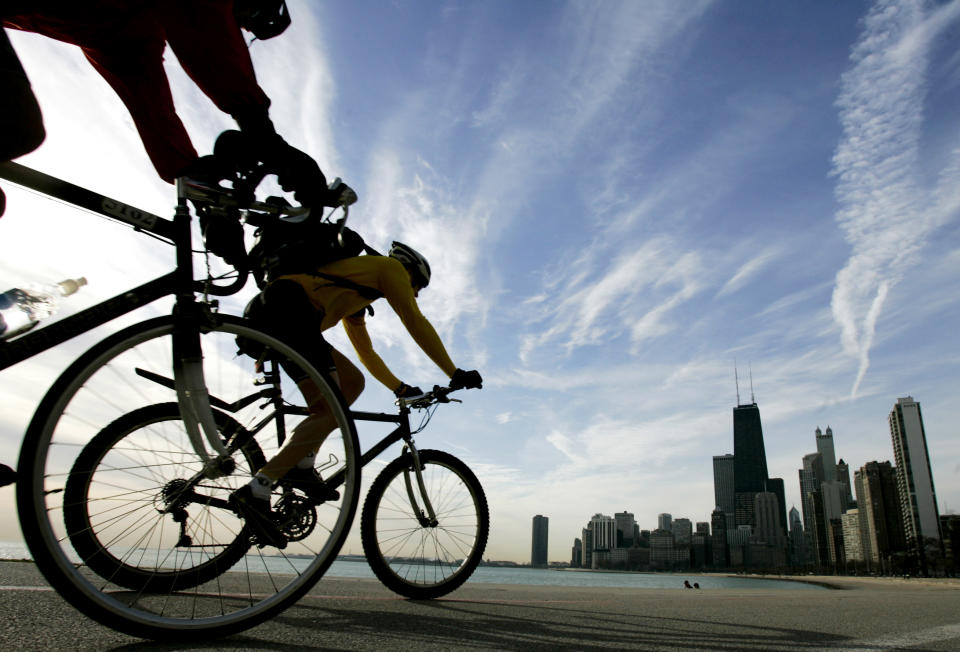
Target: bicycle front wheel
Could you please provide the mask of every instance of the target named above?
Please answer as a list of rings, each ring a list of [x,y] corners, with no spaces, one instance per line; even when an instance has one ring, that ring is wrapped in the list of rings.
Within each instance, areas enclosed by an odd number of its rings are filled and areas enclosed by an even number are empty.
[[[419,455],[425,495],[421,493],[415,473],[413,457],[407,452],[386,466],[372,484],[364,503],[361,519],[362,544],[369,565],[383,584],[398,594],[415,599],[437,598],[458,588],[468,579],[482,559],[489,531],[489,512],[484,492],[476,476],[461,460],[445,452],[434,450],[420,450]],[[436,518],[431,522],[425,511],[424,496],[431,502]]]
[[[78,609],[101,623],[134,636],[164,640],[180,640],[231,634],[265,621],[304,595],[331,565],[347,534],[358,504],[360,461],[356,429],[339,391],[303,357],[278,340],[235,317],[215,315],[199,334],[205,385],[214,400],[213,420],[228,456],[214,474],[194,449],[176,403],[176,393],[166,380],[172,376],[174,317],[162,317],[131,326],[96,345],[68,368],[44,397],[26,433],[19,461],[17,494],[18,510],[25,539],[38,566],[52,586]],[[316,471],[324,478],[336,477],[338,495],[317,500],[280,487],[290,542],[283,548],[263,547],[227,498],[276,453],[308,411],[298,385],[281,371],[276,384],[259,385],[251,359],[237,355],[237,337],[293,362],[316,385],[336,425],[318,450]]]

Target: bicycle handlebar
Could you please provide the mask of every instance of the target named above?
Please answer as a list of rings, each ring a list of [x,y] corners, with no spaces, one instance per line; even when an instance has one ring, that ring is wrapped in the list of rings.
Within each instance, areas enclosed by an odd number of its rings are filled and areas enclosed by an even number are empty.
[[[409,399],[400,398],[397,402],[401,407],[407,407],[417,409],[425,409],[440,403],[462,402],[458,399],[449,398],[449,394],[457,390],[452,388],[435,385],[431,391],[421,396]]]

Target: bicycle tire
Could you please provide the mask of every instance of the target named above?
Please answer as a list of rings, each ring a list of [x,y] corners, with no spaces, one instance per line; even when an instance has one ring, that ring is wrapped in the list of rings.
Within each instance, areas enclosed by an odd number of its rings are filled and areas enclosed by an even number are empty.
[[[188,502],[178,499],[177,493],[186,494],[185,470],[196,457],[187,440],[175,425],[181,419],[178,404],[172,402],[150,405],[121,416],[103,429],[82,449],[67,478],[64,493],[64,521],[70,542],[84,564],[98,575],[126,588],[154,593],[184,590],[206,583],[227,571],[243,558],[251,545],[250,534],[241,527],[227,543],[214,542],[212,546],[221,550],[210,556],[205,548],[196,553],[194,541],[214,541],[213,533],[202,529],[219,520],[216,507],[201,502],[203,497],[215,498],[216,484]],[[219,410],[212,411],[225,440],[242,442],[240,449],[250,476],[265,464],[266,460],[259,446],[232,417]],[[145,542],[168,536],[189,537],[188,542],[159,559],[135,550],[118,553],[115,543],[120,534],[125,538]],[[166,495],[171,508],[179,508],[185,517],[182,523],[167,518],[174,512],[161,510],[155,497]],[[188,515],[194,504],[203,510],[201,518]],[[144,491],[135,486],[145,481],[159,484]],[[154,458],[158,446],[166,448],[161,456]],[[184,463],[171,463],[172,457]]]
[[[415,514],[408,497],[404,472],[410,472],[415,495],[419,494],[413,472],[413,458],[407,451],[386,466],[373,482],[365,500],[361,516],[361,539],[368,564],[381,582],[396,593],[412,599],[434,599],[450,593],[467,581],[481,560],[489,533],[489,512],[485,494],[479,481],[466,464],[451,454],[436,450],[420,450],[419,455],[426,490],[439,522],[435,526],[425,525]]]
[[[178,324],[173,316],[159,317],[129,327],[98,343],[68,367],[44,396],[26,432],[18,464],[17,507],[25,540],[40,571],[56,591],[87,616],[111,628],[141,638],[175,641],[224,636],[252,627],[282,611],[305,594],[319,580],[339,552],[357,509],[360,477],[360,453],[355,426],[339,390],[292,348],[237,317],[214,314],[201,330],[204,375],[209,391],[228,403],[249,392],[252,361],[237,357],[235,340],[238,336],[265,346],[293,362],[318,385],[339,426],[324,442],[319,459],[330,460],[324,474],[337,473],[341,498],[315,506],[312,534],[281,550],[255,547],[228,571],[188,591],[151,592],[119,585],[87,566],[73,548],[64,524],[64,488],[78,451],[111,421],[139,406],[171,401],[173,389],[133,375],[133,368],[144,365],[148,370],[169,375],[173,366],[171,337]],[[255,417],[237,412],[236,419],[254,432],[266,458],[281,446],[270,426],[253,428],[244,422]],[[288,378],[282,384],[284,397],[297,405],[297,385]],[[233,474],[219,480],[232,490],[242,485],[250,477]],[[217,528],[224,538],[237,536],[237,528]],[[256,416],[259,401],[244,409]]]

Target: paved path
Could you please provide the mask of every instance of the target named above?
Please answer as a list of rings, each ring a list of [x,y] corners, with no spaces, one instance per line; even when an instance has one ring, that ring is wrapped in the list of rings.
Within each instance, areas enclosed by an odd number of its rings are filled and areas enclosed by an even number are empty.
[[[504,650],[555,649],[722,650],[960,650],[960,583],[893,580],[829,580],[846,589],[830,591],[750,590],[671,590],[551,587],[469,584],[442,601],[418,602],[399,599],[374,580],[326,579],[294,607],[273,620],[247,632],[223,640],[171,646],[154,644],[120,634],[87,620],[48,588],[31,563],[3,561],[0,565],[0,646],[5,650],[378,650],[493,649]]]

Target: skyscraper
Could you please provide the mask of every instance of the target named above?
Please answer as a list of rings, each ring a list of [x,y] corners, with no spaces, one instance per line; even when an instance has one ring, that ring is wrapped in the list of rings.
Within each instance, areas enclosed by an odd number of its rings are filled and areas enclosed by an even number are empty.
[[[812,532],[814,515],[810,508],[810,504],[807,499],[808,494],[819,491],[820,482],[823,478],[822,473],[822,456],[817,452],[803,456],[803,467],[799,472],[799,477],[801,496],[801,507],[803,511],[803,523],[805,534],[809,537]]]
[[[832,429],[828,426],[824,434],[818,426],[815,431],[817,452],[821,454],[824,474],[820,481],[837,481],[836,464],[836,460]]]
[[[634,514],[625,511],[620,513],[615,513],[614,517],[617,533],[617,547],[630,548],[633,544],[633,539],[636,523]]]
[[[789,521],[790,525],[789,536],[791,548],[791,563],[795,565],[803,565],[809,563],[807,542],[804,536],[804,532],[800,514],[796,507],[791,507],[789,514]]]
[[[939,543],[941,539],[938,509],[920,405],[911,396],[898,399],[888,418],[893,446],[905,536],[918,552],[922,552],[922,540],[928,538],[933,538]]]
[[[588,523],[588,526],[582,530],[582,559],[581,568],[589,569],[593,568],[593,536],[592,525]]]
[[[755,496],[755,517],[756,521],[755,536],[769,546],[780,548],[786,548],[786,540],[785,533],[781,527],[781,519],[778,514],[779,508],[779,500],[774,492],[758,492]]]
[[[547,566],[548,552],[548,526],[549,518],[541,515],[533,516],[532,531],[531,562],[532,567],[543,567]]]
[[[713,457],[715,501],[715,506],[725,513],[729,522],[733,522],[735,511],[734,462],[734,455],[726,454]]]
[[[592,532],[593,551],[609,551],[616,547],[616,523],[614,518],[598,513],[591,520],[589,526]]]
[[[788,526],[786,514],[785,495],[785,486],[782,478],[768,478],[765,484],[765,490],[776,495],[778,502],[777,513],[781,528],[785,535],[788,531]]]
[[[693,524],[688,518],[677,518],[672,521],[671,531],[673,532],[675,544],[679,546],[682,545],[690,545],[693,531]]]
[[[672,529],[672,515],[668,513],[662,513],[658,515],[658,529],[670,532]]]
[[[583,546],[580,538],[575,538],[571,553],[571,560],[570,564],[572,568],[581,568],[583,564]]]
[[[734,449],[735,520],[737,525],[755,525],[754,510],[754,494],[765,491],[768,476],[760,413],[756,402],[748,405],[739,405],[733,409]]]
[[[849,466],[841,458],[837,464],[837,479],[841,484],[843,488],[843,498],[847,505],[847,509],[853,507],[854,501],[852,492],[852,488],[849,470]]]
[[[892,553],[904,550],[905,543],[898,490],[896,484],[896,472],[889,461],[881,462],[873,461],[866,464],[854,473],[854,481],[860,518],[860,527],[863,532],[865,557],[872,562],[885,565]]]
[[[712,512],[711,519],[711,529],[712,527],[711,542],[713,565],[718,568],[725,568],[728,564],[727,537],[727,526],[726,515],[721,509],[717,508]]]

